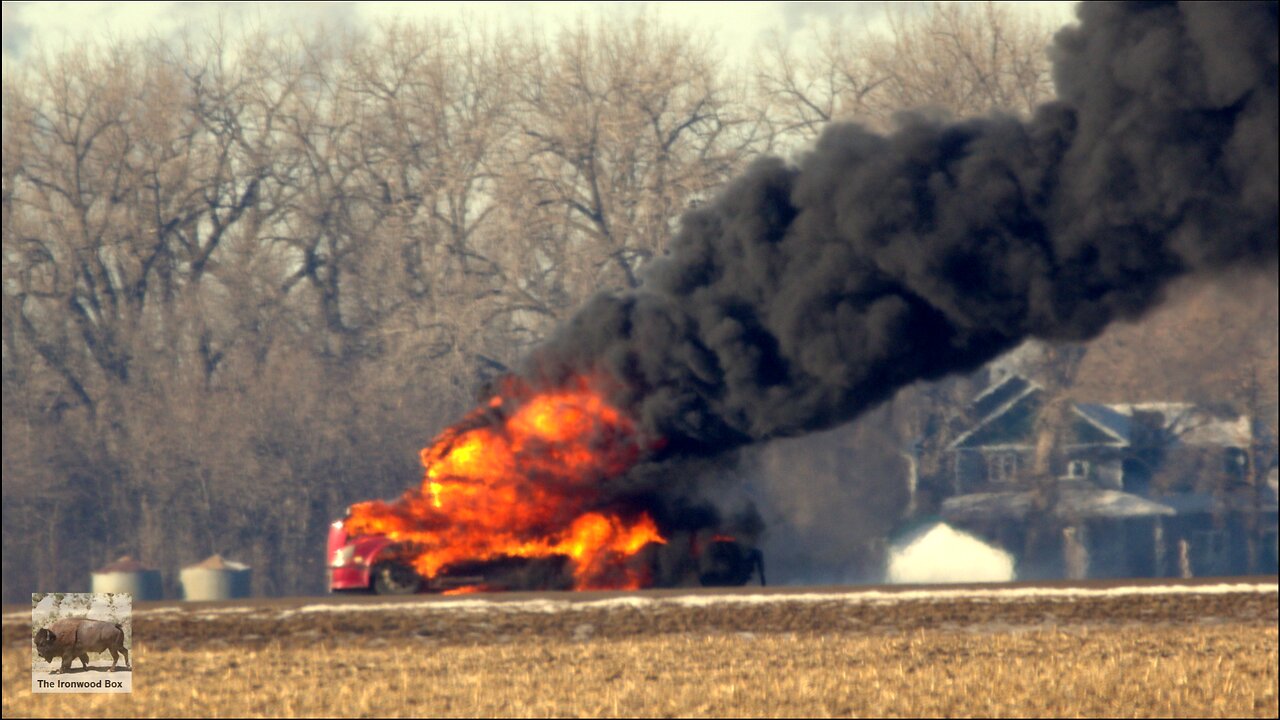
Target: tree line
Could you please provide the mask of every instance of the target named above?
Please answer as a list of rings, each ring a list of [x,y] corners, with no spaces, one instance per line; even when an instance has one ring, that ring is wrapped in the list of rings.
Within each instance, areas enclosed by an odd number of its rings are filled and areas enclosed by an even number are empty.
[[[35,590],[86,589],[90,570],[129,552],[164,570],[168,594],[176,594],[177,568],[217,551],[253,565],[256,594],[278,595],[322,592],[324,532],[350,501],[394,496],[418,480],[417,449],[474,403],[477,386],[512,366],[594,291],[636,287],[645,262],[664,253],[683,211],[698,204],[759,154],[797,152],[829,122],[848,119],[888,128],[896,111],[923,106],[958,113],[1027,111],[1052,93],[1045,51],[1051,29],[1005,6],[954,4],[891,12],[886,33],[860,33],[838,23],[791,44],[777,38],[748,65],[730,64],[712,40],[640,13],[622,22],[582,21],[549,35],[446,21],[389,23],[367,32],[211,34],[74,48],[5,65],[3,90],[3,596],[10,603]]]

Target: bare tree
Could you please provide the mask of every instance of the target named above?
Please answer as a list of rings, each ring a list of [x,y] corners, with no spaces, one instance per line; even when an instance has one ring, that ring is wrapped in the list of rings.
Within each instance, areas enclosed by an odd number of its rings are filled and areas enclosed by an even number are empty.
[[[889,27],[884,33],[861,30],[841,21],[810,31],[801,50],[775,38],[763,54],[756,76],[761,92],[770,101],[770,116],[780,140],[812,140],[829,121],[858,121],[883,129],[891,126],[893,114],[914,109],[942,111],[957,116],[982,115],[997,111],[1025,115],[1053,95],[1047,51],[1053,28],[1034,14],[993,2],[976,3],[933,3],[923,6],[885,4]]]
[[[375,287],[386,285],[404,306],[383,305],[392,312],[379,331],[398,364],[407,373],[431,372],[454,378],[453,388],[468,388],[484,359],[504,356],[507,342],[498,318],[510,281],[503,251],[515,240],[499,230],[496,182],[509,155],[514,79],[510,76],[509,37],[471,25],[426,24],[385,26],[370,45],[349,49],[350,92],[361,124],[349,160],[379,230],[364,232],[362,258],[377,258],[385,269],[369,275]],[[372,252],[369,243],[376,238],[381,249]]]
[[[981,115],[996,111],[1027,115],[1053,95],[1047,50],[1054,28],[1037,15],[990,1],[972,4],[962,3],[932,4],[924,13],[913,13],[902,6],[889,6],[890,36],[870,46],[867,58],[875,76],[882,79],[874,106],[882,117],[905,108],[935,107],[959,116]]]
[[[720,184],[754,152],[761,140],[754,118],[739,104],[740,90],[722,78],[722,71],[705,42],[642,15],[622,24],[584,24],[563,31],[551,45],[528,40],[521,57],[519,129],[524,139],[512,183],[524,192],[514,202],[545,209],[545,226],[556,227],[574,265],[562,271],[578,289],[569,293],[581,298],[585,288],[636,287],[639,267],[665,250],[678,217],[688,206]],[[553,251],[547,259],[564,255]]]
[[[805,48],[795,48],[776,33],[771,36],[758,62],[756,81],[761,95],[769,103],[766,115],[772,134],[782,140],[796,138],[804,141],[814,139],[830,122],[855,120],[872,121],[877,120],[873,96],[886,80],[867,53],[872,41],[861,37],[846,23],[836,19],[828,29],[810,31]]]
[[[1024,76],[1009,70],[1020,33],[1002,8],[947,9],[901,19],[893,39],[846,45],[834,33],[808,53],[784,49],[759,79],[768,103],[720,62],[713,44],[641,13],[615,25],[581,23],[550,39],[460,23],[390,24],[370,32],[212,34],[182,39],[79,48],[5,68],[3,186],[4,594],[11,599],[32,585],[70,587],[84,582],[95,563],[138,552],[173,576],[181,565],[219,551],[253,563],[258,593],[318,592],[324,529],[345,502],[394,494],[417,479],[417,448],[471,403],[478,382],[512,364],[596,290],[636,287],[645,263],[665,253],[681,216],[781,135],[812,136],[826,121],[887,116],[892,103],[984,101],[1003,108],[1021,96],[983,89]],[[944,60],[884,67],[893,52],[933,52],[921,32],[941,43],[975,43],[970,96],[917,92]],[[900,461],[891,451],[874,464],[889,473]],[[1002,22],[1000,33],[964,24]],[[842,454],[819,470],[836,473]]]

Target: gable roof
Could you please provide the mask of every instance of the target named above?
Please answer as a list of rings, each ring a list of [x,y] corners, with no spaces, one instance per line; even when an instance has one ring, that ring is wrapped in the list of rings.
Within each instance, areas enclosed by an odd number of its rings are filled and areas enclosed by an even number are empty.
[[[1010,401],[1020,397],[1027,393],[1030,387],[1040,387],[1029,380],[1018,375],[1010,375],[1002,380],[989,386],[979,393],[971,402],[970,412],[974,417],[985,418],[995,410],[1004,406]]]
[[[1130,417],[1117,411],[1110,406],[1092,403],[1074,403],[1073,412],[1084,421],[1086,427],[1096,431],[1096,440],[1085,432],[1081,432],[1082,428],[1076,428],[1077,442],[1067,444],[1072,446],[1107,445],[1123,447],[1130,444],[1131,434],[1131,426]]]
[[[954,450],[964,446],[980,447],[985,445],[981,432],[995,424],[995,420],[1007,414],[1017,406],[1041,391],[1042,387],[1036,383],[1017,375],[1011,375],[1002,381],[990,386],[979,394],[971,404],[971,413],[980,420],[971,428],[960,435],[948,445],[948,449]]]

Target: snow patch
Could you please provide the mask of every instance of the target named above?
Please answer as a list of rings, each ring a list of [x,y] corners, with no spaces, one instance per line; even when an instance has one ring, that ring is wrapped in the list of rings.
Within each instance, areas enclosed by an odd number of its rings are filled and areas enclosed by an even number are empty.
[[[1065,587],[1008,587],[936,589],[869,590],[841,592],[725,594],[696,594],[668,597],[629,596],[594,600],[555,599],[495,600],[473,598],[450,600],[427,598],[418,601],[348,604],[313,604],[272,613],[268,608],[251,607],[218,609],[221,613],[255,613],[249,617],[282,619],[290,616],[323,613],[399,612],[438,613],[551,613],[612,609],[659,610],[665,608],[776,604],[811,604],[882,605],[909,602],[939,603],[955,601],[1009,603],[1044,601],[1068,602],[1079,599],[1166,595],[1274,594],[1280,592],[1276,584],[1222,583],[1209,585],[1151,585],[1102,588]],[[183,617],[215,620],[218,616],[193,608],[163,607],[134,611],[134,616],[149,616],[154,620],[168,620]],[[14,612],[3,615],[5,621],[30,620],[27,612]]]
[[[1011,554],[972,535],[959,531],[944,523],[935,523],[910,537],[906,542],[890,548],[886,581],[893,584],[928,584],[974,582],[1006,582],[1014,580],[1014,559]]]
[[[750,605],[776,603],[812,604],[816,603],[871,604],[890,604],[902,602],[934,602],[960,600],[979,602],[1017,602],[1129,596],[1217,594],[1266,594],[1278,592],[1277,586],[1268,584],[1225,583],[1212,585],[1137,586],[1106,588],[1051,588],[1041,587],[854,591],[843,593],[780,593],[740,595],[694,595],[670,597],[626,597],[597,600],[529,600],[495,601],[482,599],[351,605],[316,604],[302,607],[288,614],[351,612],[429,612],[456,611],[478,613],[505,612],[545,613],[605,609],[654,609],[666,606],[701,607],[720,605]]]

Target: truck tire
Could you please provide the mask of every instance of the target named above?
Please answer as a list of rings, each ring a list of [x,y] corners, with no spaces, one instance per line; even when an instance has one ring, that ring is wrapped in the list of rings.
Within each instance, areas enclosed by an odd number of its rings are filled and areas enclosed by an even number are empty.
[[[374,592],[380,595],[404,595],[416,593],[422,587],[422,578],[413,568],[401,562],[395,561],[383,561],[376,564],[372,570],[372,580],[371,585]]]

